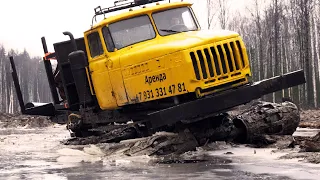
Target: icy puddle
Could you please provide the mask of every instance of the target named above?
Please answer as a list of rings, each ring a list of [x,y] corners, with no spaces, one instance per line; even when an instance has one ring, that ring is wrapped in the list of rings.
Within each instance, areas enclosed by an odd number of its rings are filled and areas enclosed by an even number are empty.
[[[256,149],[240,146],[239,147],[215,151],[203,151],[199,150],[193,155],[203,156],[204,154],[212,156],[207,161],[195,163],[173,164],[152,164],[153,158],[145,156],[133,157],[124,157],[117,154],[111,156],[105,157],[102,149],[95,145],[89,146],[64,146],[59,141],[69,138],[69,134],[64,126],[54,126],[49,128],[37,129],[27,129],[23,128],[13,129],[0,129],[0,179],[72,179],[76,180],[83,179],[238,179],[298,179],[319,179],[320,175],[320,165],[314,165],[306,163],[302,163],[297,160],[278,160],[277,158],[286,153],[272,153],[272,149]],[[314,130],[299,129],[297,133],[310,133]]]

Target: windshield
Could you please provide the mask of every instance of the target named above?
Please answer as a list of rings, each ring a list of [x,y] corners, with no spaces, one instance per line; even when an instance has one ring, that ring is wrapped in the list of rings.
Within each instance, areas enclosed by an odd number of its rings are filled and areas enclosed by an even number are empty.
[[[156,37],[156,34],[149,18],[146,14],[142,16],[136,17],[124,20],[110,24],[109,27],[110,34],[113,40],[114,46],[115,48],[120,49],[133,44],[144,41],[152,39]]]
[[[190,8],[186,7],[180,7],[182,8],[177,8],[164,11],[155,13],[153,14],[153,18],[160,35],[162,35],[162,36],[180,32],[193,31],[198,29],[198,27],[194,18],[190,10]]]

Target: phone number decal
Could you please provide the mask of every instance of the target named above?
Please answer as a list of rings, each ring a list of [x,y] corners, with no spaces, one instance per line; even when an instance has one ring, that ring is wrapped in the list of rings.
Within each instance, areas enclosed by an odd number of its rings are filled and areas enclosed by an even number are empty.
[[[140,101],[144,101],[152,99],[166,96],[171,95],[173,95],[177,93],[187,92],[186,88],[184,83],[179,83],[177,84],[171,85],[167,87],[160,87],[152,90],[148,90],[141,92],[140,91],[137,95],[137,97]]]

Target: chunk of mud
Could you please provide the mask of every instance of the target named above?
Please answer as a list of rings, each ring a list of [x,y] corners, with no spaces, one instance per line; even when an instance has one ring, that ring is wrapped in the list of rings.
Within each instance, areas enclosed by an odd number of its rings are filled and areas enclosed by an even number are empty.
[[[230,147],[225,141],[216,141],[211,143],[210,143],[202,147],[203,149],[208,150],[221,150],[226,149]]]
[[[299,161],[306,162],[320,164],[320,133],[318,133],[318,134],[312,137],[308,137],[302,136],[294,137],[294,145],[298,145],[296,146],[295,146],[294,152],[288,154],[281,157],[280,159],[303,159]]]
[[[305,159],[306,161],[312,163],[316,164],[320,164],[320,153],[312,153],[308,155]]]
[[[111,143],[115,142],[117,143],[121,141],[121,140],[137,138],[136,131],[133,127],[119,126],[119,127],[105,133],[105,134],[89,136],[87,137],[78,137],[70,139],[61,142],[65,145],[85,145],[90,144],[107,143]]]
[[[316,164],[320,164],[320,153],[306,152],[293,152],[295,153],[290,153],[286,155],[280,157],[280,159],[300,159],[302,160],[298,160],[302,162],[307,162]]]
[[[293,136],[289,135],[261,135],[258,140],[257,136],[254,143],[246,145],[249,147],[258,148],[276,148],[280,150],[282,149],[293,148],[295,144],[295,140],[294,140]]]
[[[303,128],[307,128],[320,129],[320,110],[304,110],[300,112],[301,121],[299,127]]]
[[[41,128],[51,126],[55,123],[51,122],[49,118],[41,116],[31,116],[16,114],[0,113],[0,128],[15,128],[19,127],[36,128]]]
[[[210,163],[219,164],[228,164],[232,163],[232,160],[220,157],[205,155],[207,154],[202,154],[204,155],[194,156],[189,156],[191,157],[184,155],[177,155],[163,156],[158,159],[152,161],[153,163],[164,164],[179,164],[194,163],[205,162],[209,161]]]
[[[320,152],[320,133],[318,133],[318,134],[312,137],[295,137],[296,141],[295,144],[299,146],[301,150],[299,151],[304,152]]]
[[[320,119],[320,110],[302,110],[300,114],[301,120],[301,122],[310,121],[319,121]]]
[[[198,141],[201,146],[205,146],[208,142],[225,141],[231,141],[236,137],[242,135],[242,133],[244,133],[243,129],[236,128],[233,122],[232,117],[227,113],[223,113],[214,117],[208,118],[188,125],[187,127],[195,137]]]
[[[189,151],[194,151],[198,145],[198,144],[194,136],[187,130],[183,131],[178,134],[158,133],[157,133],[150,137],[147,137],[142,140],[132,143],[131,142],[129,146],[130,148],[128,150],[124,151],[124,154],[131,156],[147,155],[150,156],[157,155],[155,156],[179,155]]]
[[[308,121],[302,122],[298,125],[300,126],[298,127],[305,128],[320,129],[320,120],[318,121]]]

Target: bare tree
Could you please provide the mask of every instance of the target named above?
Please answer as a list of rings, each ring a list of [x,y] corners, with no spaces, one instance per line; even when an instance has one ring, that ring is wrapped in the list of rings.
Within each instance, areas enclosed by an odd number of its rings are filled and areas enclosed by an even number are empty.
[[[305,70],[307,82],[305,85],[293,88],[265,97],[270,101],[279,101],[284,97],[291,97],[297,103],[305,107],[311,108],[320,105],[320,95],[318,96],[320,89],[320,74],[319,70],[320,56],[320,49],[319,45],[320,39],[320,7],[319,0],[290,0],[278,1],[280,0],[265,1],[269,3],[262,7],[262,1],[255,0],[251,10],[251,20],[244,17],[237,17],[238,23],[234,22],[234,17],[231,22],[232,24],[232,30],[240,32],[247,46],[252,65],[253,75],[262,79],[277,75],[302,68]],[[242,19],[249,22],[243,24]],[[258,78],[254,77],[255,81]]]
[[[217,10],[216,12],[215,7],[215,0],[207,0],[207,17],[208,15],[207,21],[208,25],[208,29],[211,29],[213,20],[216,15]]]
[[[45,73],[44,66],[43,62],[40,57],[31,58],[26,50],[21,53],[11,50],[7,54],[5,48],[0,45],[0,112],[15,113],[20,111],[18,102],[16,97],[16,93],[13,84],[11,73],[11,68],[9,58],[9,56],[13,56],[15,60],[17,71],[18,77],[25,102],[29,101],[42,102],[51,102],[51,99],[49,87]]]
[[[281,70],[282,60],[280,57],[281,52],[281,48],[279,48],[280,30],[280,12],[282,7],[278,0],[273,0],[273,17],[274,35],[273,43],[274,49],[274,55],[275,73],[273,74],[278,75],[282,74],[281,73],[280,68]],[[275,93],[275,100],[276,102],[280,102],[282,98],[282,91]]]
[[[219,13],[218,16],[220,23],[220,25],[222,29],[226,29],[228,20],[229,9],[228,4],[229,4],[229,0],[218,0]]]

